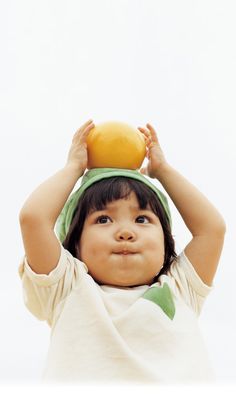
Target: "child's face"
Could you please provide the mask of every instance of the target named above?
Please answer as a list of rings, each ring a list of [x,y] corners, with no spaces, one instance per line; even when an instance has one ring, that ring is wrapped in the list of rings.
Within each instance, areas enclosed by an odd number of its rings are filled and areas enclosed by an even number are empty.
[[[117,286],[134,286],[148,284],[152,283],[154,277],[158,274],[162,267],[164,262],[164,234],[158,217],[148,208],[144,210],[139,208],[138,201],[134,192],[131,192],[128,198],[114,201],[108,204],[104,210],[92,212],[86,219],[84,225],[81,237],[79,250],[81,259],[87,266],[90,274],[98,283]]]

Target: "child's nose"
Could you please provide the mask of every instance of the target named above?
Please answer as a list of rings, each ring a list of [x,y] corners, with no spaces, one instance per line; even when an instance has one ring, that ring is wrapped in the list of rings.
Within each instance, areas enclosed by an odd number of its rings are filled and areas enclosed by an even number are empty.
[[[132,231],[127,229],[123,229],[119,231],[118,231],[116,235],[116,239],[118,240],[133,241],[135,240],[135,233]]]

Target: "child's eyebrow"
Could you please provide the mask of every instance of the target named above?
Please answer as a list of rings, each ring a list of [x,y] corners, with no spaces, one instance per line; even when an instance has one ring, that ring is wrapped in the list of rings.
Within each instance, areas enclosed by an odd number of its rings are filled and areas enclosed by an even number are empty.
[[[107,208],[105,207],[101,209],[98,209],[94,208],[89,210],[88,215],[89,216],[97,212],[103,212],[107,210]]]
[[[98,209],[94,208],[89,211],[89,215],[90,215],[96,212],[102,212],[107,211],[111,212],[115,212],[119,209],[116,207],[112,207],[108,204],[109,205],[102,207],[104,208]],[[149,212],[154,213],[152,209],[150,207],[142,208],[138,207],[140,206],[131,206],[130,208],[132,212]]]

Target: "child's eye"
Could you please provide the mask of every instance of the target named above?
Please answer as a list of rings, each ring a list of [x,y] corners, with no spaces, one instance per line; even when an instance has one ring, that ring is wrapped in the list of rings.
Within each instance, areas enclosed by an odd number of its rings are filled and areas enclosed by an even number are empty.
[[[149,223],[150,221],[150,220],[147,216],[141,215],[140,217],[139,215],[136,219],[136,222],[139,223]]]
[[[111,218],[110,217],[105,215],[103,215],[99,216],[96,220],[96,223],[101,224],[105,224],[109,222],[111,222]]]

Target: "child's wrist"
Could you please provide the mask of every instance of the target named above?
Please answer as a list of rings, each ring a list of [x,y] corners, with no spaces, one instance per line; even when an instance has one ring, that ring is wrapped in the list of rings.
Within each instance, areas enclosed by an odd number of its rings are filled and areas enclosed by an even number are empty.
[[[79,164],[76,162],[70,161],[68,162],[67,162],[64,168],[68,175],[72,175],[74,177],[80,178],[83,174],[85,170],[81,167],[77,165]]]
[[[173,171],[173,168],[166,162],[159,165],[158,169],[155,170],[155,178],[161,182],[166,176],[167,175],[172,171]]]

